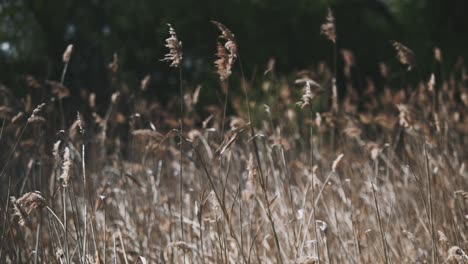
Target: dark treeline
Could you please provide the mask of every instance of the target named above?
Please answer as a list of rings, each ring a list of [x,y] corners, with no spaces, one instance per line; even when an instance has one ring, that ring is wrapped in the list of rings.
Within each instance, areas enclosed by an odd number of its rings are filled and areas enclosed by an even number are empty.
[[[135,1],[115,0],[111,1],[93,0],[2,0],[0,4],[0,81],[9,86],[17,86],[15,91],[21,94],[21,77],[28,73],[41,80],[49,79],[58,80],[63,67],[62,54],[69,43],[74,44],[74,51],[65,83],[75,95],[81,88],[94,91],[101,95],[107,95],[114,89],[108,69],[114,53],[118,54],[119,62],[118,78],[125,81],[130,87],[138,86],[141,80],[149,73],[153,79],[151,86],[161,94],[166,94],[176,81],[177,75],[168,73],[167,65],[159,61],[165,54],[164,39],[168,36],[166,23],[171,22],[184,44],[184,78],[188,85],[214,83],[217,77],[214,73],[213,63],[216,46],[216,29],[211,25],[210,20],[221,21],[235,33],[239,43],[241,60],[249,77],[264,70],[269,58],[275,58],[278,72],[285,74],[309,67],[315,67],[320,60],[333,64],[333,47],[320,33],[320,26],[324,21],[328,7],[332,8],[336,18],[338,41],[338,49],[344,48],[353,51],[357,62],[356,74],[363,84],[366,76],[374,77],[378,75],[378,62],[385,61],[400,71],[390,40],[400,41],[415,51],[418,68],[418,79],[425,79],[433,69],[432,49],[436,46],[441,48],[448,70],[465,51],[468,43],[468,22],[464,14],[468,9],[468,1],[418,0],[413,1],[393,0],[337,0],[333,1],[233,0],[226,1],[212,0]],[[342,68],[342,62],[340,58],[338,68]]]

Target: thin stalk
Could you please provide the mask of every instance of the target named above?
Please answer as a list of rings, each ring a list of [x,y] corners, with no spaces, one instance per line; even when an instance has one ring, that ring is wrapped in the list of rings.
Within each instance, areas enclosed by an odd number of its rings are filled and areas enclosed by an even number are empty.
[[[317,230],[316,211],[316,203],[313,203],[312,206],[311,212],[308,219],[306,227],[308,227],[311,225],[311,221],[313,221],[314,232],[316,244],[315,249],[315,253],[317,257],[319,262],[320,262],[320,254],[318,240]],[[314,164],[313,157],[313,129],[311,125],[310,134],[310,149],[311,147],[309,158],[310,167],[311,175],[310,173],[311,179],[312,197],[312,201],[316,200],[315,195],[315,186],[313,168]],[[303,237],[303,240],[301,246],[301,255],[303,250],[305,242],[307,238],[307,234],[308,228],[306,228],[305,231],[306,232]],[[307,197],[307,192],[305,196],[305,200]],[[320,191],[319,196],[321,193]]]
[[[389,264],[389,258],[387,250],[385,234],[383,228],[382,224],[381,219],[380,211],[378,202],[375,189],[374,184],[375,183],[371,182],[373,195],[374,199],[375,206],[376,208],[377,218],[379,226],[380,233],[383,249],[384,253],[385,261],[386,264]],[[375,162],[375,178],[377,178],[378,168],[378,164],[379,163]]]
[[[2,259],[3,253],[3,246],[7,243],[4,243],[5,238],[6,228],[8,216],[10,205],[10,199],[7,198],[6,201],[4,216],[4,219],[2,227],[2,236],[0,245],[0,260]],[[11,177],[9,177],[8,179],[8,183],[7,196],[5,197],[10,197],[11,183]]]
[[[3,118],[1,127],[0,132],[0,141],[2,139],[4,128],[6,121],[6,119],[4,119]]]
[[[93,239],[94,247],[96,254],[98,251],[98,249],[95,231],[94,223],[93,223],[95,219],[93,218],[95,217],[93,217],[90,222],[91,228],[91,232]]]
[[[125,264],[128,264],[128,262],[125,248],[124,243],[122,237],[122,236],[120,229],[118,233],[119,237],[122,247],[122,249],[124,257]]]
[[[377,215],[379,227],[381,239],[384,252],[385,262],[386,264],[390,263],[389,261],[387,249],[386,245],[386,241],[385,236],[382,225],[381,220],[380,212],[378,203],[375,191],[375,188],[373,183],[370,184],[372,184],[372,188],[374,199]]]
[[[64,129],[65,129],[65,115],[63,109],[62,97],[61,99],[59,96],[59,108],[61,116],[61,128]],[[60,82],[61,85],[63,85],[65,78],[65,77],[68,67],[69,62],[67,61],[66,61],[63,68],[61,77]]]
[[[4,166],[3,167],[1,172],[0,173],[0,179],[1,179],[5,172],[7,167],[8,167],[10,161],[13,156],[14,153],[22,137],[29,123],[30,122],[27,122],[20,133],[20,134],[15,143],[14,146],[7,159]]]
[[[199,232],[200,240],[202,263],[205,264],[205,256],[204,247],[203,231],[203,222],[202,218],[203,212],[203,206],[200,206],[200,208],[199,215],[197,216],[200,227]]]
[[[333,61],[334,67],[332,83],[332,94],[333,92],[332,99],[332,113],[337,114],[338,114],[339,110],[339,103],[338,88],[336,83],[337,77],[337,58],[338,48],[335,40],[333,44]],[[332,151],[335,147],[336,128],[333,128],[331,132],[330,143]]]
[[[68,264],[70,263],[69,256],[68,234],[68,232],[67,215],[66,208],[66,197],[67,187],[64,187],[62,194],[63,202],[63,218],[64,232],[65,248],[65,252],[67,263]]]
[[[115,233],[113,236],[113,252],[114,256],[113,261],[114,259],[113,263],[116,264],[118,263],[117,258],[116,242]]]
[[[427,181],[428,189],[428,197],[429,213],[431,229],[431,235],[432,251],[431,258],[432,256],[432,261],[431,261],[433,264],[437,262],[437,250],[435,234],[434,219],[433,209],[432,196],[431,180],[430,178],[429,167],[428,156],[425,142],[423,142],[423,148],[425,160],[425,172]]]
[[[179,144],[180,159],[179,170],[179,188],[180,210],[180,219],[181,231],[182,241],[186,242],[185,241],[185,237],[183,221],[183,154],[182,149],[183,143],[182,145],[183,138],[182,140],[183,134],[183,128],[184,106],[184,97],[182,79],[182,70],[180,66],[179,67],[179,71],[180,105],[180,132],[181,136]],[[185,256],[185,250],[184,253],[184,263],[186,263]]]
[[[46,206],[46,208],[54,217],[60,225],[61,226],[63,231],[65,232],[65,230],[66,230],[64,225],[60,219],[49,206]]]
[[[60,82],[63,85],[65,78],[65,77],[68,67],[69,62],[67,62],[69,61],[65,62],[64,67],[62,71]]]
[[[35,250],[34,260],[34,264],[37,264],[38,262],[38,252],[40,236],[42,229],[42,218],[41,216],[41,221],[38,226],[36,233]]]
[[[221,136],[223,139],[224,135],[225,127],[225,123],[227,108],[228,99],[229,89],[229,85],[228,80],[225,80],[221,82],[222,89],[225,90],[225,98],[223,112],[223,116],[221,126]]]
[[[49,232],[52,238],[54,233],[57,239],[55,240],[51,240],[53,241],[52,244],[55,248],[58,248],[62,250],[63,252],[63,247],[61,239],[57,229],[56,223],[51,221],[51,219],[50,215],[52,214],[59,223],[61,223],[60,219],[57,217],[56,216],[54,212],[48,207],[46,207],[51,214],[47,214],[48,219],[47,224],[48,222]],[[58,241],[58,247],[57,247],[56,243],[53,242]],[[54,231],[52,234],[52,230]]]
[[[83,251],[83,238],[82,233],[79,233],[83,230],[81,229],[80,214],[78,208],[78,204],[76,196],[75,187],[75,185],[72,185],[71,192],[71,196],[69,191],[68,195],[69,201],[70,203],[73,221],[72,221],[75,227],[74,230],[76,234],[76,239],[77,245],[74,247],[78,248],[79,259],[85,259],[82,255]],[[72,256],[75,253],[73,252]]]
[[[310,133],[311,131],[310,138],[311,143],[310,141],[311,146],[310,155],[311,172],[312,182],[311,180],[312,188],[312,201],[314,201],[315,197],[315,186],[313,168],[314,164],[313,157],[313,128],[311,125]],[[320,263],[320,258],[319,241],[317,233],[316,209],[315,203],[312,206],[312,215],[314,223],[313,224],[314,228],[314,232],[316,243],[315,249],[318,260]]]
[[[327,252],[328,263],[332,263],[331,261],[331,257],[330,253],[329,244],[327,233],[325,231],[325,238],[326,252],[327,250],[326,254]]]
[[[338,98],[338,89],[336,85],[337,75],[337,51],[338,47],[337,47],[336,43],[334,43],[333,56],[334,70],[333,74],[332,87],[334,93],[332,100],[333,100],[332,107],[333,112],[337,113],[339,111]]]
[[[104,220],[103,237],[104,246],[103,251],[104,251],[103,253],[104,263],[108,263],[106,261],[107,243],[106,244],[107,240],[106,223],[106,206],[104,203],[103,207],[104,213]]]
[[[84,185],[84,224],[83,245],[83,256],[86,263],[87,240],[87,224],[88,212],[87,207],[88,199],[87,184],[86,177],[85,156],[85,148],[84,143],[83,141],[82,148],[82,158],[81,156],[82,162],[83,183]]]

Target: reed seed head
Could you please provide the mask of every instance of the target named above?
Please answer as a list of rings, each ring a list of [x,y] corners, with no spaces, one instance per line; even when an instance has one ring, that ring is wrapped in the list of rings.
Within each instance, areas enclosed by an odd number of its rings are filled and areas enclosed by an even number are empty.
[[[28,119],[28,123],[33,122],[38,116],[41,111],[45,108],[46,104],[45,103],[41,103],[43,104],[38,105],[33,111],[31,115]]]
[[[227,80],[230,76],[232,72],[232,68],[237,58],[238,54],[238,48],[235,36],[226,26],[221,23],[216,21],[211,21],[221,32],[219,38],[225,40],[225,45],[218,41],[217,44],[217,50],[216,55],[218,58],[215,62],[216,67],[221,81]]]
[[[319,91],[321,91],[321,87],[319,84],[312,80],[308,79],[309,80],[305,80],[305,91],[300,101],[295,104],[299,105],[302,110],[305,106],[310,105],[312,101],[316,96]],[[296,84],[300,83],[304,83],[301,79],[300,80],[296,80]],[[316,88],[314,91],[312,89],[313,87]]]
[[[178,38],[176,32],[172,26],[172,25],[168,23],[167,26],[169,27],[169,31],[170,37],[166,39],[166,43],[165,48],[166,46],[169,50],[169,51],[161,61],[167,61],[171,62],[170,67],[179,67],[183,57],[182,47],[182,43]]]
[[[326,21],[321,27],[321,34],[325,35],[327,38],[335,44],[336,44],[336,33],[335,18],[331,9],[332,8],[328,8],[328,12],[327,14]]]
[[[71,44],[69,44],[66,49],[64,53],[63,54],[63,61],[64,63],[68,63],[72,54],[73,50],[73,45]]]
[[[21,197],[17,199],[14,196],[10,197],[12,203],[14,208],[12,214],[19,217],[19,225],[24,226],[31,212],[37,209],[40,209],[46,206],[46,201],[42,195],[38,190],[33,192],[29,192],[25,194]]]
[[[434,49],[434,57],[437,62],[441,63],[443,59],[442,54],[442,52],[440,48],[436,47]]]
[[[64,187],[68,187],[72,171],[71,169],[72,165],[70,154],[70,150],[69,147],[65,147],[63,157],[62,168],[62,172],[59,178],[61,180],[63,188]]]
[[[414,67],[415,63],[414,54],[412,50],[402,44],[398,42],[394,41],[392,44],[395,49],[397,53],[397,58],[399,59],[400,63],[407,66],[407,70],[409,71]]]

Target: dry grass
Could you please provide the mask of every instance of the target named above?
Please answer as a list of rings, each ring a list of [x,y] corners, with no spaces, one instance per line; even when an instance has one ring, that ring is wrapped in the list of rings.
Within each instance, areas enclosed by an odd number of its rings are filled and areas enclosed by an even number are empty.
[[[385,88],[379,95],[370,80],[365,94],[357,94],[351,85],[352,71],[348,68],[357,66],[354,60],[346,65],[348,91],[342,103],[337,101],[335,75],[325,66],[298,74],[306,88],[305,94],[286,78],[276,78],[273,62],[266,70],[261,85],[268,88],[265,98],[250,101],[244,81],[245,98],[231,97],[235,113],[226,115],[226,105],[199,106],[199,88],[182,87],[182,75],[180,67],[181,94],[171,103],[164,110],[155,100],[144,96],[150,77],[146,77],[133,91],[142,90],[137,95],[127,89],[115,91],[101,118],[93,94],[89,94],[77,122],[65,119],[63,108],[68,91],[61,81],[60,93],[48,88],[48,84],[28,76],[27,83],[34,84],[31,94],[41,92],[42,97],[29,95],[27,99],[14,98],[5,86],[0,91],[6,100],[2,102],[0,139],[3,149],[1,157],[0,263],[347,263],[464,263],[468,258],[464,252],[468,235],[467,225],[468,161],[468,90],[464,70],[454,70],[447,81],[442,78],[421,81],[418,86],[403,89],[391,88],[391,71],[385,64]],[[227,84],[239,51],[233,33],[219,22],[212,22],[219,28],[226,43],[218,45],[219,59],[216,63],[222,83]],[[169,24],[168,53],[164,59],[177,67],[182,59],[182,44]],[[414,54],[397,42],[398,59],[409,68],[413,66]],[[323,32],[335,45],[336,37],[333,15],[330,10]],[[331,97],[335,98],[325,112],[314,112],[315,101]],[[113,81],[118,73],[118,61],[115,55],[110,71]],[[70,47],[64,55],[65,69],[72,58]],[[43,104],[36,98],[55,98]],[[342,54],[351,59],[350,50]],[[130,104],[132,111],[124,112]],[[196,107],[207,111],[196,112]]]

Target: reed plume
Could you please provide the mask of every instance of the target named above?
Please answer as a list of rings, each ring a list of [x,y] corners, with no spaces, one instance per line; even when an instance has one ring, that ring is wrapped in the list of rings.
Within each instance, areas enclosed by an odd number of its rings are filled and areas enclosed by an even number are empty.
[[[224,81],[228,79],[232,72],[231,67],[232,69],[232,65],[230,62],[228,52],[226,48],[219,42],[217,42],[217,50],[216,55],[218,58],[215,62],[216,67],[221,81]]]
[[[169,50],[169,51],[161,61],[167,61],[171,62],[170,67],[179,67],[183,57],[182,47],[182,43],[178,38],[176,32],[172,26],[171,24],[167,23],[168,28],[169,26],[169,31],[170,37],[166,39],[166,43],[165,48],[166,46]]]
[[[321,88],[319,84],[311,80],[306,80],[305,83],[306,84],[305,88],[305,92],[302,97],[300,101],[295,104],[299,105],[302,110],[305,106],[310,105],[312,100],[316,97],[317,93],[317,91],[321,91]],[[303,83],[301,79],[300,80],[296,80],[296,84],[299,83]],[[312,87],[317,88],[316,91],[312,91]]]
[[[151,80],[151,75],[147,75],[143,78],[145,79],[142,79],[140,87],[142,91],[146,91],[148,87]]]
[[[326,17],[326,21],[321,27],[321,34],[325,35],[329,40],[336,44],[336,33],[335,18],[331,9],[329,8],[328,7],[328,12]]]
[[[443,263],[455,263],[453,262],[460,263],[466,263],[464,262],[468,261],[468,257],[466,254],[460,247],[456,246],[452,246],[448,251],[448,256],[445,262]]]
[[[112,62],[108,64],[108,68],[110,69],[113,74],[116,74],[118,70],[119,65],[119,61],[117,53],[114,53],[113,56],[113,60]]]
[[[447,237],[442,231],[438,230],[439,243],[440,243],[444,245],[448,245],[450,244],[448,239]]]
[[[442,53],[441,49],[437,47],[435,47],[434,50],[434,57],[437,62],[442,63],[443,60]]]
[[[28,119],[28,123],[33,122],[38,116],[41,111],[45,108],[46,104],[45,103],[41,103],[43,104],[38,105],[33,111],[31,115]]]
[[[40,209],[46,206],[46,202],[42,194],[38,191],[33,192],[29,192],[25,194],[21,197],[17,199],[12,196],[10,199],[14,207],[13,211],[13,215],[18,216],[19,218],[19,225],[24,226],[31,212],[37,209]]]
[[[434,92],[435,90],[435,84],[436,86],[435,79],[435,75],[433,74],[431,74],[430,78],[427,84],[428,85],[428,89],[430,92]]]
[[[351,70],[354,65],[355,67],[355,60],[353,52],[349,50],[345,49],[341,49],[341,53],[344,61],[344,73],[347,78],[351,78]]]
[[[249,200],[254,198],[256,193],[256,188],[255,188],[258,176],[258,172],[255,166],[253,154],[249,154],[249,159],[247,163],[247,169],[248,175],[244,190],[242,192],[242,198],[245,200]]]
[[[85,131],[84,126],[84,122],[79,112],[77,112],[77,117],[76,121],[75,121],[79,130],[80,134],[82,134],[83,135]]]
[[[409,71],[414,67],[415,63],[414,54],[412,50],[402,44],[398,42],[394,41],[392,44],[395,49],[397,53],[397,57],[402,65],[407,65],[407,71]]]
[[[328,8],[328,12],[326,18],[326,22],[321,25],[321,34],[325,35],[329,40],[333,42],[334,46],[333,55],[333,59],[334,69],[332,81],[332,103],[331,107],[333,112],[338,112],[339,105],[338,104],[338,92],[336,84],[337,68],[337,48],[336,41],[337,37],[336,32],[335,18],[331,9],[332,8]],[[346,67],[349,68],[351,67]]]
[[[63,61],[64,63],[68,63],[72,54],[73,50],[73,45],[71,44],[69,44],[66,49],[64,53],[63,54]]]
[[[413,113],[408,106],[408,105],[401,104],[397,104],[397,107],[399,111],[399,124],[410,131],[414,128],[414,115]]]
[[[62,184],[63,187],[67,187],[69,183],[71,175],[71,170],[72,164],[70,155],[70,151],[68,147],[65,147],[63,157],[62,168],[62,172],[59,178],[61,180]]]
[[[219,38],[226,41],[224,45],[218,41],[217,44],[217,51],[216,55],[218,58],[215,62],[216,67],[221,81],[227,80],[230,76],[232,72],[232,68],[237,58],[238,54],[238,50],[237,43],[235,39],[235,36],[226,26],[219,22],[215,21],[211,21],[221,32]]]

